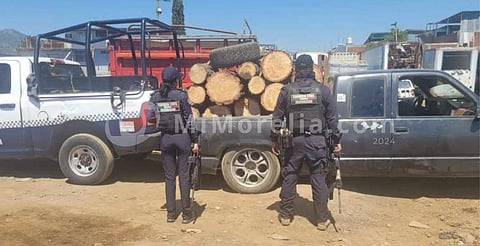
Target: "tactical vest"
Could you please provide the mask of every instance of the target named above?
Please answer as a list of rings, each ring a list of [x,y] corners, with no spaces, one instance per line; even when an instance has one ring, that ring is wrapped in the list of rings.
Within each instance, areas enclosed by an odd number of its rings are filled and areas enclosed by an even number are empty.
[[[180,101],[163,97],[159,97],[161,98],[156,103],[158,115],[157,121],[158,123],[158,128],[161,132],[168,133],[182,133],[183,129],[180,128],[184,125],[183,118],[181,112]]]
[[[316,82],[312,82],[310,86],[306,87],[299,86],[299,83],[291,83],[288,93],[288,102],[287,113],[288,117],[287,122],[287,127],[295,134],[300,134],[307,131],[313,134],[318,135],[322,134],[326,126],[325,111],[324,105],[322,101],[321,86]]]

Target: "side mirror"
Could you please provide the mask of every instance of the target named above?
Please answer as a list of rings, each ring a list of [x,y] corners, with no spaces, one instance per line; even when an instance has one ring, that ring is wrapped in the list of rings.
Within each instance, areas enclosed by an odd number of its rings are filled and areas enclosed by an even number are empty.
[[[27,84],[27,95],[36,98],[38,98],[38,85],[36,82],[36,78],[34,73],[33,73],[29,75],[28,76],[26,80]]]

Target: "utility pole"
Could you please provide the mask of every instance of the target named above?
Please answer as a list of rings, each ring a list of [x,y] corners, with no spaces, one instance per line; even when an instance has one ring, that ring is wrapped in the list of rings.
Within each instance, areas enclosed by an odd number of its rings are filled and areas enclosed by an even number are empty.
[[[397,47],[398,35],[397,22],[394,23],[390,25],[393,26],[394,30],[394,39],[395,37],[394,44],[394,51],[393,55],[392,68],[394,69],[396,68],[397,56]]]
[[[160,6],[160,0],[155,0],[156,2],[156,10],[155,8],[156,15],[156,19],[159,20],[160,20],[160,15],[162,12],[162,10]],[[171,1],[169,0],[163,0],[161,1],[167,2]]]

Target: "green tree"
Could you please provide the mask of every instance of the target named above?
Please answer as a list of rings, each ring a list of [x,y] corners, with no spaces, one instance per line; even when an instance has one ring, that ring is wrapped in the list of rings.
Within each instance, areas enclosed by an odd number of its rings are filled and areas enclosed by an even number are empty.
[[[383,43],[381,42],[370,42],[366,44],[365,49],[367,50],[381,45]]]
[[[408,33],[405,29],[404,31],[394,28],[392,28],[390,33],[386,36],[385,40],[388,41],[393,42],[397,41],[398,42],[404,42],[408,40]],[[395,32],[397,32],[397,40],[395,40]]]
[[[183,0],[173,0],[172,11],[172,25],[185,25],[184,20],[184,13]],[[178,35],[184,35],[186,34],[185,29],[184,27],[176,27],[175,29]]]

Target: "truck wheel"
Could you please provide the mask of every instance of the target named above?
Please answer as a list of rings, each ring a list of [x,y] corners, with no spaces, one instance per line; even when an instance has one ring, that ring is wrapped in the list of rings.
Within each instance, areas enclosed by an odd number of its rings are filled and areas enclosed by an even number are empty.
[[[244,62],[249,61],[258,61],[261,57],[259,44],[255,42],[249,42],[236,45],[218,48],[211,50],[209,56],[210,61],[210,65],[215,68],[230,67],[234,65],[238,65]]]
[[[278,182],[281,171],[279,160],[271,151],[263,151],[252,148],[244,148],[242,149],[229,151],[222,157],[222,172],[225,180],[229,187],[240,193],[262,193],[270,191],[275,185]]]
[[[109,177],[113,170],[114,164],[113,154],[109,148],[102,140],[95,136],[88,134],[76,134],[67,139],[62,145],[59,151],[59,163],[61,170],[72,184],[90,185],[99,184]]]

